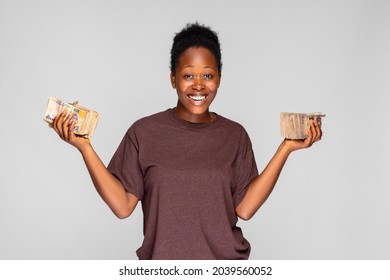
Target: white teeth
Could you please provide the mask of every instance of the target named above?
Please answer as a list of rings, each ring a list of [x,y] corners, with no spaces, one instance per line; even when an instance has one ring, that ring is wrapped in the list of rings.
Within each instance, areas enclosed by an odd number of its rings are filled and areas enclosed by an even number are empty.
[[[189,95],[189,99],[190,98],[195,101],[201,101],[205,99],[206,97],[206,95],[200,96],[202,95]]]

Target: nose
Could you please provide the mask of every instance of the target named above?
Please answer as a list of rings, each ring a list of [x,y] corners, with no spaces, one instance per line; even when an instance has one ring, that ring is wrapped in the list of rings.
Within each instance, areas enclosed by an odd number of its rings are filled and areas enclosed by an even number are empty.
[[[198,75],[198,77],[194,79],[194,84],[193,82],[192,88],[196,90],[201,90],[205,88],[204,84],[201,78]]]

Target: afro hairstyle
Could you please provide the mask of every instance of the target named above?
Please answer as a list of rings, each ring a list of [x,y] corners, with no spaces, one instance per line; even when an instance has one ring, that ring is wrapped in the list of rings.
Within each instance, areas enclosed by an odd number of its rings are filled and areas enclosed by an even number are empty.
[[[171,52],[170,67],[171,72],[175,73],[176,68],[179,63],[180,56],[188,49],[194,47],[202,47],[206,48],[214,55],[217,65],[219,74],[221,74],[222,66],[221,57],[221,53],[219,39],[217,33],[212,30],[208,27],[195,22],[191,24],[187,24],[180,32],[175,34],[173,41]]]

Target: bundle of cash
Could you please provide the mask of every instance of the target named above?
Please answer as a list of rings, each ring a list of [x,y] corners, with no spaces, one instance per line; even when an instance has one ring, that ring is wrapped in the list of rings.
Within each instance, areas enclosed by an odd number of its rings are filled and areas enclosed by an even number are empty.
[[[99,118],[99,114],[95,111],[88,109],[78,105],[78,102],[66,103],[56,98],[50,96],[48,103],[46,111],[43,120],[51,124],[56,115],[62,113],[65,109],[68,115],[71,114],[73,121],[76,121],[74,132],[78,135],[88,138],[92,137],[98,122]]]
[[[310,125],[310,120],[312,119],[316,120],[320,127],[322,123],[321,119],[325,117],[325,114],[319,113],[296,113],[280,112],[280,128],[281,134],[284,138],[289,139],[303,139],[307,138],[307,130]]]

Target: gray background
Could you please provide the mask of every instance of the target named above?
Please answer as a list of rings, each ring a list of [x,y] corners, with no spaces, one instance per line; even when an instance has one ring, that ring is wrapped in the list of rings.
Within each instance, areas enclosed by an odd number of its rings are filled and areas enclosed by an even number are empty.
[[[310,149],[294,153],[288,161],[277,185],[268,201],[249,222],[238,222],[252,246],[251,259],[390,259],[389,107],[390,75],[390,1],[102,1],[6,1],[0,0],[0,68],[1,124],[0,166],[0,259],[136,259],[135,251],[142,243],[142,215],[140,203],[132,217],[119,221],[103,202],[94,189],[80,155],[74,148],[64,143],[42,120],[48,97],[53,96],[68,101],[79,100],[81,104],[101,112],[101,120],[93,139],[94,146],[104,162],[108,162],[128,127],[138,118],[175,106],[177,98],[169,83],[169,53],[173,35],[188,22],[198,21],[210,26],[220,33],[224,63],[222,84],[212,110],[243,124],[251,136],[259,168],[263,169],[282,140],[279,134],[279,111],[307,112],[321,111],[327,114],[324,124],[324,139]]]

